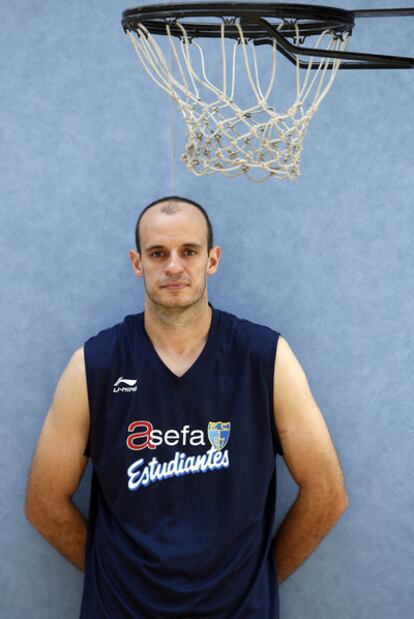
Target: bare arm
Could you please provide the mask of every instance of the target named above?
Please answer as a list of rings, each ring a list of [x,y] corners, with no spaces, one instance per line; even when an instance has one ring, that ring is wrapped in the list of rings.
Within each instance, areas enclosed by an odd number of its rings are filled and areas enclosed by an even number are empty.
[[[274,382],[274,406],[275,420],[284,453],[284,459],[291,475],[299,486],[299,493],[280,526],[274,539],[274,546],[278,583],[282,582],[302,564],[320,543],[348,507],[348,500],[342,472],[337,454],[322,414],[312,395],[305,373],[286,340],[280,335],[277,349]]]
[[[89,459],[83,455],[89,432],[89,411],[83,350],[82,346],[74,352],[57,385],[52,403],[44,422],[35,452],[27,485],[25,508],[25,515],[31,523],[57,550],[82,571],[84,567],[87,529],[87,520],[71,500],[78,486]]]

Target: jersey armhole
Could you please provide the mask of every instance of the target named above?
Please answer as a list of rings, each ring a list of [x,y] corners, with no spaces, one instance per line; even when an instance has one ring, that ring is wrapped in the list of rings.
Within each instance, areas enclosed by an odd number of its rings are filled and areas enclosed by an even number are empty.
[[[273,351],[273,362],[271,365],[272,370],[271,381],[271,412],[272,410],[271,419],[271,423],[273,436],[276,450],[276,454],[279,454],[280,456],[284,456],[284,453],[276,425],[275,416],[277,413],[274,408],[274,393],[277,388],[277,383],[275,386],[275,380],[274,378],[278,344],[281,334],[277,332],[276,333],[275,345]]]
[[[86,445],[83,454],[85,457],[90,458],[91,456],[91,438],[93,417],[92,412],[91,392],[90,388],[91,386],[90,382],[89,367],[89,342],[92,338],[92,337],[87,340],[83,343],[84,352],[85,372],[86,376],[87,394],[88,400],[89,422],[89,431]]]

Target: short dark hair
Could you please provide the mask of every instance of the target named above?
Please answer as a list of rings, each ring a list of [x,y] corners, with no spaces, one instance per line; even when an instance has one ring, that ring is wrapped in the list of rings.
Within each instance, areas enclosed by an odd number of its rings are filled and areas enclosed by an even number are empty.
[[[179,196],[165,196],[167,197],[160,198],[147,205],[141,212],[138,218],[135,230],[135,238],[137,250],[141,254],[141,250],[139,238],[139,226],[143,215],[148,209],[158,204],[168,202],[183,202],[194,206],[201,211],[205,219],[207,226],[207,252],[209,253],[213,245],[213,233],[211,223],[207,213],[201,205],[190,199]],[[167,207],[161,209],[162,211],[171,213],[171,207],[165,206]]]

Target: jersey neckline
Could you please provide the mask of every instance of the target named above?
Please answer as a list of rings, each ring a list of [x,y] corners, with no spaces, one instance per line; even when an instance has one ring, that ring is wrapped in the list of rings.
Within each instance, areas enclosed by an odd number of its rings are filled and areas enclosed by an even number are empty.
[[[157,370],[168,379],[177,385],[195,377],[200,372],[210,356],[210,352],[213,347],[217,337],[219,316],[218,311],[209,301],[208,304],[211,308],[212,312],[210,326],[205,344],[200,354],[193,363],[182,376],[178,376],[166,365],[158,354],[145,328],[144,319],[144,311],[139,314],[139,325],[145,346]]]

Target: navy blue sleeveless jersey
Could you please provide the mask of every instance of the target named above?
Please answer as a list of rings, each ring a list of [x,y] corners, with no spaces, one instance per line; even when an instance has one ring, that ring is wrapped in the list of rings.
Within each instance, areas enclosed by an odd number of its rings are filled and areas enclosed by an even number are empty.
[[[144,312],[125,316],[122,322],[89,338],[84,347],[90,414],[90,433],[85,453],[93,462],[84,580],[80,619],[277,619],[279,615],[279,598],[272,541],[276,500],[276,453],[283,454],[273,416],[273,378],[278,332],[214,307],[210,303],[212,318],[205,346],[193,365],[180,377],[174,374],[159,357],[145,329]]]

